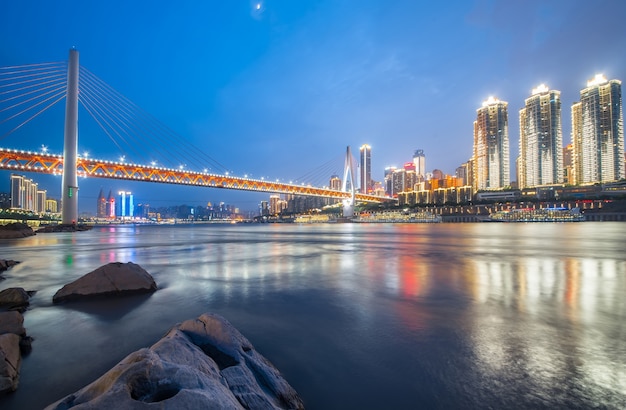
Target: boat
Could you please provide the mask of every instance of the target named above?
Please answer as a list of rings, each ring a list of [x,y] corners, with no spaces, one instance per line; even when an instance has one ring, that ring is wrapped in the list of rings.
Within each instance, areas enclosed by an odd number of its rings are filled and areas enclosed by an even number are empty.
[[[540,209],[527,208],[504,210],[492,213],[486,221],[491,222],[580,222],[586,220],[578,207],[572,209],[561,207],[555,207],[553,208],[538,208]]]
[[[360,214],[355,218],[352,221],[356,223],[438,223],[442,221],[441,216],[427,211],[410,212],[404,211],[391,211],[387,212],[379,212],[369,213],[365,212]]]

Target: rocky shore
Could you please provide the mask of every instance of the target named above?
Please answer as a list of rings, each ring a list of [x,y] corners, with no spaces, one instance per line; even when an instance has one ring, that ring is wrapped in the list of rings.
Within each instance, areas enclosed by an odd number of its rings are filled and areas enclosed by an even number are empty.
[[[303,402],[297,393],[266,358],[262,356],[242,334],[224,318],[216,314],[206,313],[199,317],[177,324],[153,345],[130,354],[96,381],[48,406],[47,409],[125,409],[146,408],[151,404],[164,409],[195,409],[199,408],[240,409],[304,409]],[[104,265],[59,289],[53,298],[53,303],[69,303],[97,298],[118,298],[130,294],[157,291],[157,286],[151,275],[133,262],[123,263],[116,262]],[[23,326],[23,313],[28,307],[30,298],[35,293],[19,288],[9,288],[0,292],[0,379],[0,394],[9,394],[18,388],[22,355],[30,352],[31,340]],[[0,271],[15,265],[15,261],[0,260]]]
[[[35,235],[35,233],[31,227],[23,223],[15,222],[4,225],[0,225],[0,239],[9,239],[26,237]]]

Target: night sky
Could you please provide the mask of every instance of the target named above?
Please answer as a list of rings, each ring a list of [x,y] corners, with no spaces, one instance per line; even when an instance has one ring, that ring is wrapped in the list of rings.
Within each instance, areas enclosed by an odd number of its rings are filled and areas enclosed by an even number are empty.
[[[80,50],[80,64],[180,135],[180,144],[188,141],[238,175],[286,180],[298,178],[333,160],[339,165],[348,144],[357,156],[360,144],[371,144],[373,179],[382,180],[385,166],[402,166],[418,148],[425,150],[427,171],[437,168],[449,174],[471,157],[476,109],[491,95],[508,102],[511,164],[515,164],[519,138],[519,111],[532,88],[542,83],[562,92],[563,142],[570,142],[570,105],[579,98],[579,90],[598,72],[610,79],[626,80],[626,2],[622,0],[602,1],[450,1],[440,2],[364,0],[171,1],[3,1],[0,5],[0,67],[67,60],[70,47]],[[137,202],[148,202],[154,206],[185,203],[195,205],[223,201],[251,210],[265,195],[208,189],[101,180],[80,180],[80,211],[95,212],[95,199],[99,190],[133,190]],[[37,149],[44,143],[53,152],[63,152],[63,103],[0,142],[1,147]],[[80,112],[79,149],[99,158],[116,160],[120,153],[84,112]],[[60,194],[60,178],[29,174],[54,196]],[[0,186],[9,187],[9,173],[0,172]]]

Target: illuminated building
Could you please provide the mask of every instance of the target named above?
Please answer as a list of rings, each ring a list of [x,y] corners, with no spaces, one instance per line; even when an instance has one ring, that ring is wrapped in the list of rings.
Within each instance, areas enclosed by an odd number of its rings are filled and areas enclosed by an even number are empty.
[[[10,178],[11,180],[11,208],[35,212],[45,212],[45,191],[38,190],[38,184],[29,179],[21,175],[12,174]],[[38,201],[39,192],[43,193],[43,202]],[[40,204],[42,207],[38,208]]]
[[[115,208],[116,210],[115,203],[115,198],[112,193],[110,190],[107,198],[106,213],[106,217],[114,219],[115,217]]]
[[[38,190],[36,191],[35,212],[42,213],[46,212],[47,191],[45,190]]]
[[[58,211],[58,204],[56,200],[52,199],[46,199],[46,207],[45,205],[46,212],[53,213],[57,213]]]
[[[390,166],[391,167],[386,167],[384,170],[384,181],[385,193],[390,196],[392,196],[393,189],[392,184],[392,176],[394,172],[396,169],[396,167]]]
[[[280,195],[272,195],[270,196],[269,207],[269,211],[271,215],[277,215],[281,213],[280,199]]]
[[[329,183],[329,187],[331,190],[340,191],[341,191],[342,187],[342,182],[340,178],[336,175],[332,175],[330,180]]]
[[[573,144],[570,143],[563,148],[563,182],[566,184],[574,184],[573,171]]]
[[[543,84],[532,90],[532,95],[525,100],[525,107],[519,111],[520,127],[520,134],[519,147],[520,155],[518,165],[518,183],[520,188],[532,187],[551,184],[563,183],[563,164],[561,114],[561,105],[560,92],[552,90]]]
[[[625,165],[623,160],[624,148],[623,116],[622,111],[621,80],[608,80],[602,75],[596,75],[592,80],[588,81],[587,87],[580,91],[580,102],[572,104],[572,130],[574,179],[577,184],[585,184],[615,181],[626,177]]]
[[[118,194],[120,198],[117,216],[124,218],[131,218],[134,216],[134,212],[133,193],[126,191],[119,191]]]
[[[361,185],[360,189],[361,193],[367,193],[371,192],[372,187],[371,178],[371,146],[365,144],[360,147],[360,183]]]
[[[106,213],[107,205],[107,200],[104,196],[102,188],[99,193],[99,195],[97,199],[97,203],[96,216],[99,218],[103,218],[107,217],[107,211]]]
[[[474,123],[474,139],[473,150],[474,170],[473,175],[474,179],[473,184],[475,190],[482,190],[501,189],[510,185],[509,147],[507,103],[490,97],[487,101],[483,102],[482,107],[477,110],[477,119]]]
[[[422,180],[424,179],[426,174],[425,167],[425,155],[423,150],[421,149],[417,149],[414,154],[413,157],[413,162],[415,166],[415,170],[419,178],[420,176]]]

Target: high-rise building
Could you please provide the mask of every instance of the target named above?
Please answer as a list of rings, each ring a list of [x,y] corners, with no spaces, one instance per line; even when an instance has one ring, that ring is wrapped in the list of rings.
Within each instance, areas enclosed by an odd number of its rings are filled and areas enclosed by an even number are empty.
[[[331,190],[341,191],[342,187],[342,182],[338,175],[332,175],[329,182],[329,186]]]
[[[106,214],[108,218],[110,218],[114,219],[115,217],[116,208],[115,203],[115,198],[112,193],[110,190],[107,199]]]
[[[425,161],[425,155],[423,150],[421,149],[417,149],[414,153],[413,158],[413,162],[415,166],[415,170],[418,177],[419,178],[424,179],[426,174]]]
[[[12,174],[10,178],[11,180],[11,208],[35,212],[45,212],[45,191],[38,190],[38,184],[22,175]],[[41,195],[43,195],[43,202],[38,201]],[[39,191],[43,194],[38,195]]]
[[[393,194],[392,176],[396,169],[396,167],[392,166],[384,168],[384,186],[385,192],[387,195],[392,196]]]
[[[588,81],[587,87],[580,91],[580,102],[572,104],[572,133],[574,178],[577,184],[585,184],[615,181],[626,177],[626,172],[623,158],[624,152],[624,140],[621,85],[621,80],[608,80],[602,75],[596,75],[592,80]]]
[[[573,171],[573,144],[570,143],[563,148],[563,182],[566,184],[574,184]]]
[[[561,183],[563,182],[563,150],[561,116],[561,106],[560,91],[551,90],[543,84],[532,90],[532,95],[525,100],[525,107],[519,111],[520,129],[518,173],[518,186],[522,188]]]
[[[97,205],[96,216],[99,218],[103,218],[107,217],[107,211],[106,213],[107,205],[107,200],[104,196],[102,188],[99,193],[97,201]]]
[[[474,182],[473,186],[476,191],[483,190],[501,189],[510,185],[509,148],[507,103],[491,97],[483,103],[482,107],[477,110],[477,119],[474,123],[474,143],[473,148],[474,170]]]
[[[371,175],[371,146],[365,144],[360,147],[360,193],[367,193],[371,192],[372,188]]]
[[[128,191],[119,191],[118,194],[120,198],[118,211],[117,215],[122,218],[132,218],[134,215],[134,201],[133,194]]]

